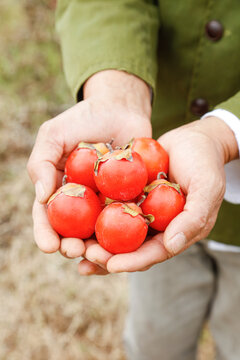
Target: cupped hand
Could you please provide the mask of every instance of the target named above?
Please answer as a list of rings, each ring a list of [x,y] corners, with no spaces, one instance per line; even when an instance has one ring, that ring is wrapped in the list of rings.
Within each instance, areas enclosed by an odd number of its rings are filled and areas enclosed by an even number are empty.
[[[132,253],[113,255],[108,253],[95,242],[90,243],[85,254],[87,259],[84,264],[79,263],[79,273],[84,274],[86,269],[91,266],[90,261],[99,264],[95,271],[100,271],[99,266],[110,272],[122,272],[143,271],[155,264],[166,260],[180,253],[196,242],[207,237],[214,225],[222,202],[225,190],[225,181],[224,164],[238,156],[238,147],[233,133],[223,121],[214,117],[209,117],[202,120],[196,121],[173,130],[160,137],[159,141],[169,154],[170,162],[169,175],[170,181],[179,183],[186,196],[186,203],[183,212],[173,219],[164,232],[147,239],[139,249]],[[93,268],[89,273],[94,274]]]
[[[33,209],[34,235],[36,243],[43,252],[50,253],[59,250],[65,256],[72,258],[81,256],[85,251],[85,243],[80,239],[61,239],[49,224],[46,211],[46,203],[49,198],[61,184],[65,163],[68,156],[80,141],[93,143],[100,142],[108,142],[114,138],[113,146],[124,145],[133,137],[147,136],[151,138],[151,126],[150,122],[151,108],[150,92],[147,84],[139,78],[121,71],[110,70],[95,74],[87,81],[84,87],[84,100],[63,113],[46,122],[40,127],[35,144],[28,162],[28,171],[36,190],[36,198]]]

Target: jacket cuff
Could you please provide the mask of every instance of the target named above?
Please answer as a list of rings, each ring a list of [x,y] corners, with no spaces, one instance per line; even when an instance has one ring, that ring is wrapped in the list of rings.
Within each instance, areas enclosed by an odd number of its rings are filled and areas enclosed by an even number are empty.
[[[108,69],[112,69],[125,71],[138,77],[145,81],[154,91],[157,74],[157,56],[158,34],[160,23],[160,19],[158,6],[154,0],[117,0],[117,6],[113,0],[58,0],[56,16],[56,27],[60,37],[60,42],[63,58],[63,66],[67,82],[75,99],[82,100],[82,87],[85,81],[95,73]]]
[[[79,77],[76,77],[76,81],[75,85],[71,88],[72,94],[77,102],[83,100],[83,86],[86,81],[93,75],[98,72],[106,70],[115,70],[124,71],[128,73],[136,76],[140,78],[148,84],[151,90],[151,93],[153,93],[155,86],[155,80],[149,72],[147,67],[143,68],[141,63],[135,62],[131,62],[131,60],[125,59],[118,59],[118,61],[114,60],[112,61],[106,60],[101,63],[94,63],[89,66],[84,72],[79,74]],[[152,97],[154,95],[151,95],[151,99]]]

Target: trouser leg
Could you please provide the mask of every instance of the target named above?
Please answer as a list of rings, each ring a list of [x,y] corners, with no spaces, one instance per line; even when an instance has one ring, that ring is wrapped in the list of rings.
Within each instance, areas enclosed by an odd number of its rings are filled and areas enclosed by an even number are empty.
[[[214,291],[214,274],[211,260],[200,245],[196,244],[183,253],[168,261],[154,266],[148,271],[136,273],[130,275],[130,305],[125,334],[125,338],[126,350],[129,360],[191,360],[195,359],[198,338]]]
[[[211,332],[214,338],[216,346],[217,360],[240,360],[240,253],[212,251],[210,253],[216,261],[218,270],[217,275],[217,288],[209,320]]]

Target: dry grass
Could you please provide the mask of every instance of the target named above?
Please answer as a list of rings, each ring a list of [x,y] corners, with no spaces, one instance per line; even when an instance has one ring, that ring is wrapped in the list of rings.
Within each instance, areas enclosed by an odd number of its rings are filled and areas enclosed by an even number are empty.
[[[0,360],[17,360],[125,360],[121,342],[121,336],[127,305],[127,282],[126,275],[84,278],[78,275],[75,261],[66,260],[58,254],[44,255],[34,246],[32,233],[31,209],[33,198],[33,190],[25,170],[26,161],[33,145],[35,134],[40,123],[73,104],[63,78],[59,50],[54,29],[54,1],[10,0],[0,0],[1,26],[0,54],[0,172],[1,179],[0,190],[0,270],[1,301],[0,312]],[[199,353],[199,360],[213,360],[213,346],[209,334],[204,333]]]

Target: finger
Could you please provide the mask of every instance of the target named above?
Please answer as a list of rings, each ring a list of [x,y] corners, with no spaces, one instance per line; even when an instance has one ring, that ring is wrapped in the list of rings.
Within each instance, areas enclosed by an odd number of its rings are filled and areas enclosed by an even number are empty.
[[[52,121],[47,121],[40,127],[35,144],[27,165],[28,170],[31,180],[35,184],[36,194],[38,201],[42,203],[46,202],[50,196],[56,189],[57,176],[57,172],[56,167],[63,154],[63,143],[60,135],[56,136],[56,129],[52,127]]]
[[[100,246],[100,244],[95,240],[88,240],[85,242],[86,250],[85,255],[86,259],[87,259],[93,263],[94,263],[98,265],[105,269],[108,261],[113,255]]]
[[[98,266],[98,265],[91,262],[85,259],[81,261],[78,266],[78,271],[80,274],[81,275],[107,275],[108,273],[107,271]]]
[[[71,258],[71,259],[79,257],[83,255],[85,251],[85,245],[83,241],[83,240],[76,238],[63,238],[61,241],[60,249],[59,250],[62,255],[67,258]]]
[[[35,201],[33,207],[33,228],[35,241],[38,246],[43,252],[48,253],[53,253],[57,251],[59,249],[60,245],[60,239],[57,233],[54,231],[49,223],[48,219],[45,205],[41,204],[36,200]]]
[[[155,236],[149,240],[145,242],[135,251],[130,253],[114,255],[107,263],[107,269],[110,273],[129,272],[140,271],[148,268],[157,263],[167,260],[169,256],[163,244],[163,236],[160,232],[159,234]]]
[[[193,239],[196,241],[204,238],[208,235],[214,225],[221,202],[220,200],[221,196],[214,200],[213,195],[208,193],[208,191],[203,192],[204,189],[192,192],[187,196],[187,200],[183,211],[171,221],[164,233],[164,245],[168,252],[173,256],[187,248],[189,243],[192,243]]]

